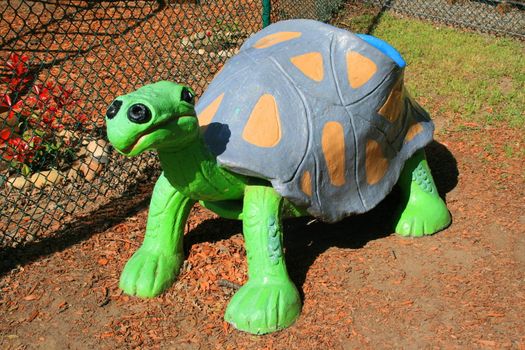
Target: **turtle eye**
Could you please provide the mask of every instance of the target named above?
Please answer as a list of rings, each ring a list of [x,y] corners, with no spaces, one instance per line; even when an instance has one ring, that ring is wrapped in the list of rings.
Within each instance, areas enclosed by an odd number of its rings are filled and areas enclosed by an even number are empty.
[[[148,122],[151,118],[151,112],[149,108],[143,104],[139,103],[135,104],[134,104],[128,109],[127,116],[128,114],[128,119],[132,122],[140,124]]]
[[[122,101],[116,100],[108,107],[106,114],[107,119],[111,119],[115,117],[120,109],[121,105],[122,105]]]
[[[194,95],[188,88],[184,87],[182,90],[181,95],[181,100],[191,104],[194,104],[195,100],[194,102],[195,97]]]

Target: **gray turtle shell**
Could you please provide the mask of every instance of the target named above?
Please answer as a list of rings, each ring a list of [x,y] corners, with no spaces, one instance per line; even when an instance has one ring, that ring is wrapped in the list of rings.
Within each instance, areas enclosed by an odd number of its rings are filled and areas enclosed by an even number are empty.
[[[247,39],[238,54],[230,59],[216,76],[198,102],[196,107],[206,143],[220,165],[234,172],[269,180],[278,193],[296,205],[306,208],[310,214],[327,222],[334,222],[352,214],[366,212],[378,204],[391,190],[397,181],[406,160],[431,141],[434,127],[428,115],[406,92],[403,86],[403,67],[399,66],[391,57],[350,32],[322,23],[310,20],[288,20],[271,25]]]

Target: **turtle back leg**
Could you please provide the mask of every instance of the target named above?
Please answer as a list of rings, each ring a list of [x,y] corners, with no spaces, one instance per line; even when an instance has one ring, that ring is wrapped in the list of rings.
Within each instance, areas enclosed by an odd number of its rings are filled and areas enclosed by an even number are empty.
[[[243,230],[247,255],[249,280],[233,297],[226,310],[225,319],[236,328],[254,334],[263,334],[288,327],[296,320],[300,313],[301,303],[299,294],[295,286],[289,277],[287,272],[282,244],[283,239],[281,222],[283,199],[271,186],[246,186],[243,209]]]
[[[395,232],[402,236],[408,236],[419,237],[435,233],[447,227],[451,221],[451,216],[443,200],[439,195],[430,171],[425,155],[424,150],[419,150],[406,162],[397,185],[401,188],[401,201],[399,209],[395,228]]]

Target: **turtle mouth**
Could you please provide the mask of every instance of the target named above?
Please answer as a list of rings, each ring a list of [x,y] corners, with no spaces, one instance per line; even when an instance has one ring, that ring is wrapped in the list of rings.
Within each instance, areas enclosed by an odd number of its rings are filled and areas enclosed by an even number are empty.
[[[155,125],[145,130],[138,134],[137,138],[129,145],[122,149],[121,150],[122,154],[128,155],[138,146],[145,137],[162,128],[170,124],[179,118],[175,118],[177,119],[169,119],[165,121]]]

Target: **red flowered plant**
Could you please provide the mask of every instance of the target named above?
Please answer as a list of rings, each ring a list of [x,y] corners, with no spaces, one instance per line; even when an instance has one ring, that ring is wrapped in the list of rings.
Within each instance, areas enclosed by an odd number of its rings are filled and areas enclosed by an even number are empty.
[[[28,60],[27,56],[12,54],[6,64],[12,73],[6,78],[2,79],[7,85],[7,91],[0,96],[0,106],[9,111],[2,126],[0,123],[0,148],[1,158],[9,163],[13,169],[18,169],[25,175],[37,171],[53,167],[58,167],[73,161],[80,144],[79,138],[71,137],[73,132],[83,129],[89,119],[83,114],[73,115],[70,111],[80,102],[74,96],[74,90],[49,80],[46,84],[36,83],[30,89],[29,85],[33,83],[33,79],[29,77],[27,64]]]
[[[15,53],[11,53],[6,63],[6,67],[11,71],[11,75],[2,79],[2,81],[8,84],[8,89],[12,92],[21,92],[25,91],[29,88],[32,81],[33,81],[33,77],[29,70],[28,64],[27,63],[29,60],[28,56],[24,55],[19,55]]]

